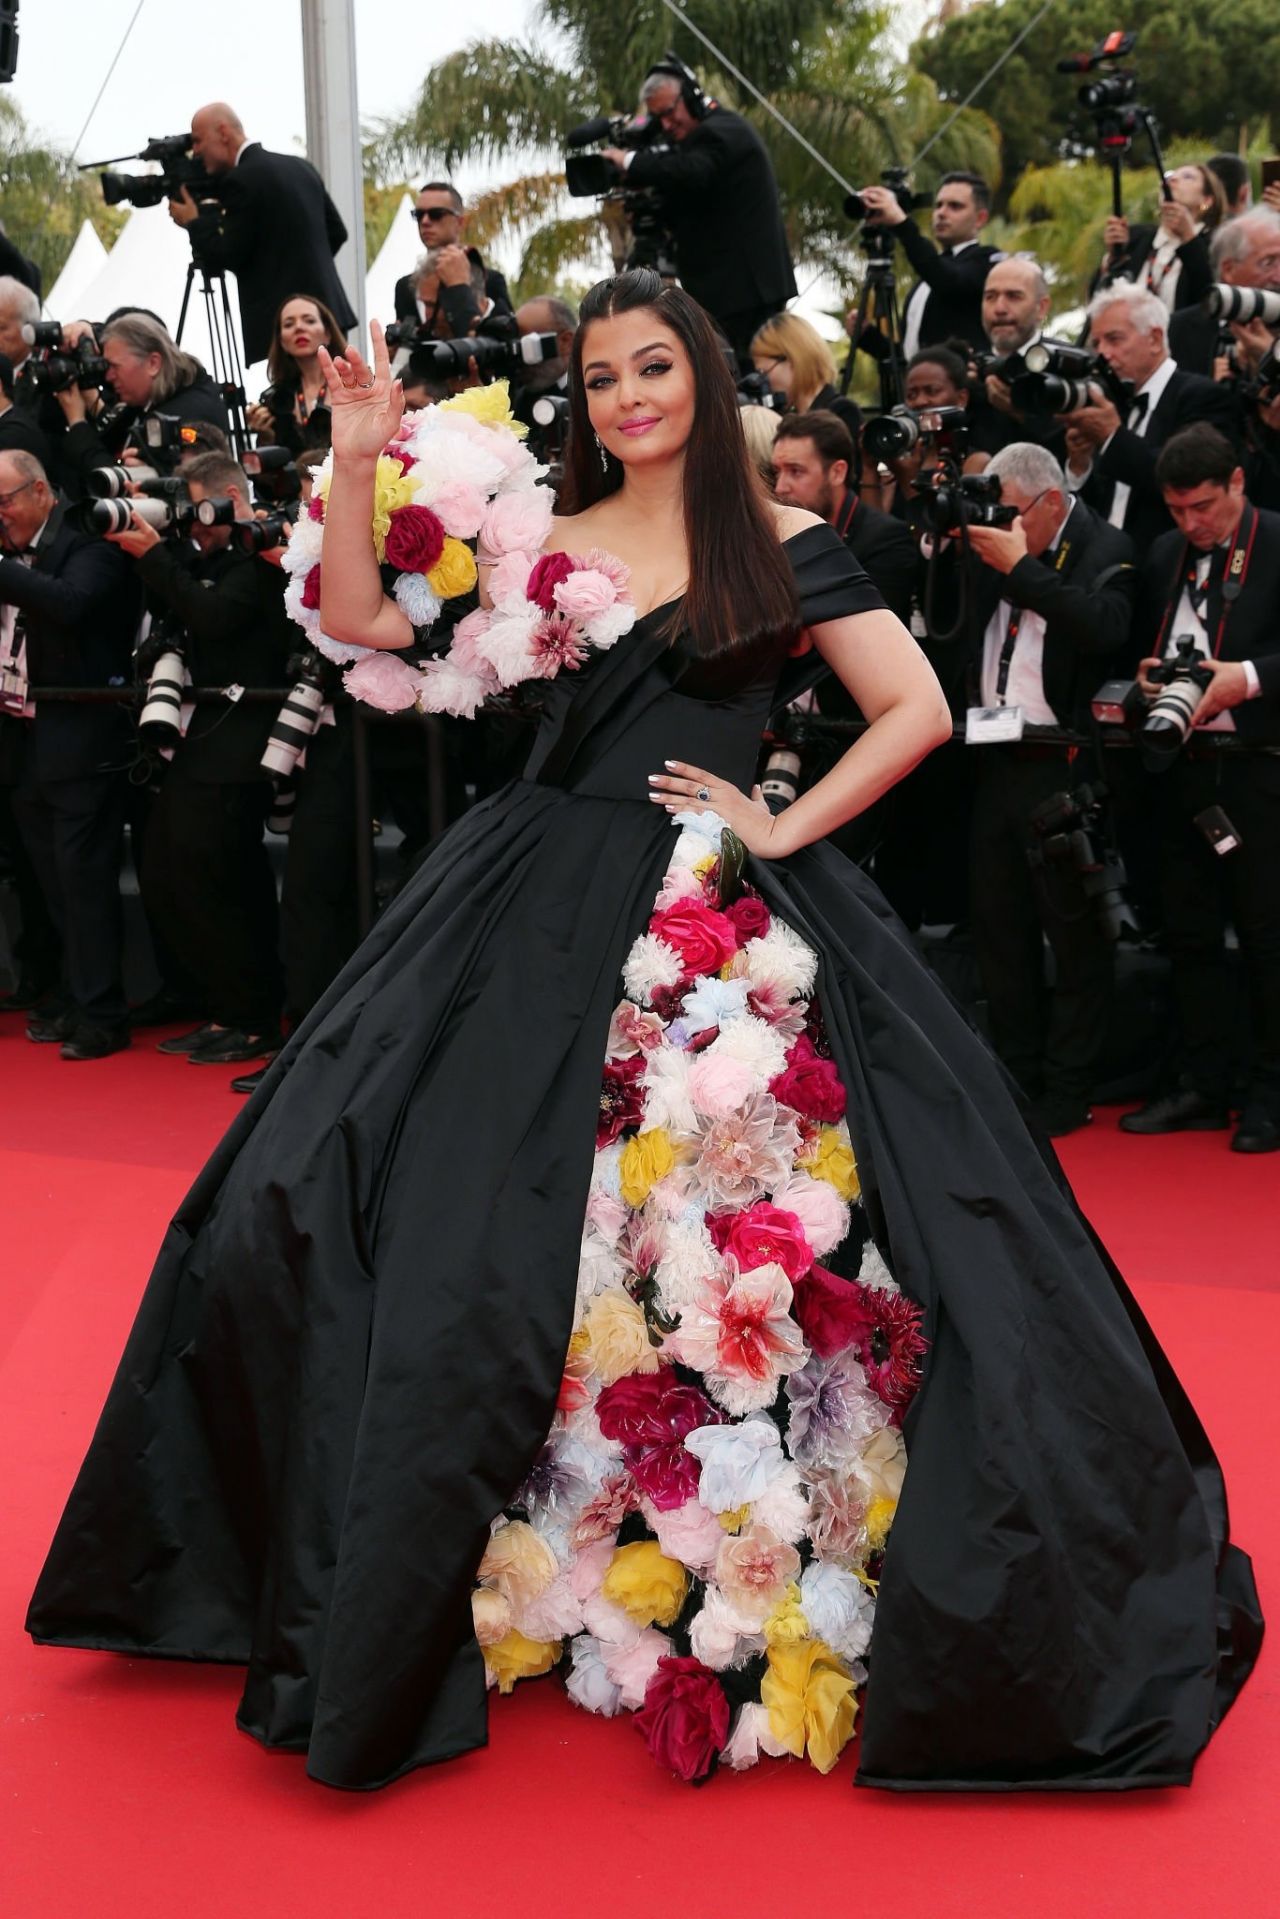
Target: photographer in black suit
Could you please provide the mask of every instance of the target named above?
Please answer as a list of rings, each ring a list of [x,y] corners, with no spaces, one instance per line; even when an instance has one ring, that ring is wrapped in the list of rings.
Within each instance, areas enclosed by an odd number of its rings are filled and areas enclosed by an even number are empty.
[[[65,322],[63,336],[72,346],[86,335],[95,338],[108,367],[108,394],[86,391],[73,382],[53,396],[66,424],[59,449],[63,477],[69,490],[83,496],[90,471],[118,462],[131,446],[137,454],[148,415],[166,415],[189,427],[201,422],[225,436],[229,423],[222,394],[199,361],[175,343],[162,323],[145,313],[127,309],[103,325],[97,337],[87,321]],[[146,454],[146,464],[173,465],[177,460]]]
[[[471,285],[471,275],[453,261],[452,252],[463,254],[472,267],[480,267],[483,277],[480,295],[501,313],[511,313],[510,294],[503,273],[487,267],[477,249],[463,244],[466,221],[464,200],[452,184],[436,182],[422,186],[410,214],[427,253],[434,257],[448,254],[439,277],[443,285]],[[425,319],[418,283],[419,275],[417,271],[398,278],[394,291],[394,310],[396,320]],[[458,336],[471,330],[469,321],[458,326]],[[483,310],[473,317],[484,318]]]
[[[244,350],[248,364],[265,359],[270,349],[274,317],[283,300],[300,287],[325,303],[345,330],[357,320],[332,259],[348,239],[346,228],[316,169],[300,157],[271,153],[247,139],[240,118],[223,102],[202,106],[191,119],[192,152],[210,174],[216,198],[195,200],[188,189],[168,204],[172,219],[187,230],[195,256],[208,268],[236,275]]]
[[[857,449],[844,421],[830,411],[815,409],[804,413],[787,413],[779,421],[773,444],[774,493],[778,501],[820,514],[836,530],[872,580],[887,605],[905,625],[910,625],[912,599],[919,563],[915,543],[906,526],[891,516],[861,502],[850,478],[857,472]],[[833,677],[820,698],[824,711],[853,711],[851,698]]]
[[[1113,950],[1072,866],[1031,866],[1032,811],[1051,796],[1079,784],[1071,748],[1026,738],[1016,742],[973,745],[978,779],[971,833],[970,889],[974,943],[997,1051],[1036,1105],[1045,1130],[1058,1137],[1090,1121],[1089,1097],[1104,1039],[1113,975]],[[985,471],[1000,478],[1002,501],[1019,509],[1011,528],[970,527],[967,534],[978,565],[967,643],[971,689],[978,708],[1019,708],[1023,725],[1087,729],[1090,697],[1128,649],[1135,580],[1130,543],[1069,494],[1061,468],[1045,448],[1026,442],[1004,448]],[[1043,946],[1046,938],[1055,956],[1055,985],[1046,997]]]
[[[119,871],[124,819],[123,766],[129,754],[131,728],[121,705],[31,700],[29,688],[120,686],[128,681],[130,653],[142,603],[128,564],[107,545],[73,529],[37,461],[21,451],[0,453],[0,528],[8,551],[0,561],[0,782],[13,789],[12,810],[52,921],[62,937],[63,979],[47,1015],[28,1021],[29,1039],[61,1044],[62,1058],[79,1061],[104,1057],[129,1045],[128,1011],[122,982]]]
[[[861,189],[869,225],[893,231],[918,277],[910,294],[903,312],[903,355],[908,361],[920,347],[960,338],[981,349],[987,344],[982,322],[982,292],[990,267],[999,256],[998,250],[980,242],[979,235],[990,217],[991,195],[987,182],[976,173],[954,172],[943,175],[936,192],[931,216],[936,245],[921,233],[890,187],[878,184]]]
[[[628,188],[654,188],[661,194],[664,220],[672,235],[681,284],[715,319],[747,371],[751,338],[762,323],[795,296],[796,286],[771,160],[760,136],[746,120],[706,97],[690,70],[671,55],[653,65],[642,84],[643,105],[661,125],[671,147],[634,150],[604,148],[604,156],[624,172]]]
[[[197,704],[164,778],[146,828],[141,877],[144,902],[168,947],[203,991],[212,1014],[208,1024],[160,1045],[161,1052],[185,1053],[194,1064],[221,1064],[256,1059],[277,1044],[282,992],[275,885],[262,838],[273,787],[260,762],[277,709],[269,703],[229,700],[224,704]],[[108,537],[135,558],[152,607],[179,623],[185,668],[196,686],[280,686],[295,631],[284,610],[284,576],[278,567],[233,545],[231,525],[192,526],[189,540],[164,539],[136,517],[128,531]],[[193,501],[231,500],[237,520],[253,519],[248,479],[229,455],[208,452],[184,461],[181,470]]]
[[[1240,431],[1236,399],[1224,385],[1180,370],[1169,355],[1167,341],[1168,313],[1156,295],[1132,284],[1118,283],[1099,294],[1089,308],[1090,346],[1133,391],[1123,419],[1115,404],[1094,386],[1092,404],[1065,415],[1068,484],[1111,525],[1129,534],[1139,560],[1173,523],[1155,474],[1160,449],[1178,430],[1196,421],[1208,421],[1234,439]]]
[[[1268,207],[1258,207],[1226,222],[1215,230],[1210,243],[1212,283],[1280,291],[1280,215]],[[1206,376],[1215,376],[1223,345],[1230,344],[1231,372],[1252,371],[1270,343],[1270,334],[1262,322],[1232,323],[1224,330],[1221,320],[1200,305],[1178,309],[1169,324],[1169,351],[1181,369]]]
[[[1138,632],[1146,656],[1141,663],[1142,685],[1150,698],[1161,690],[1147,674],[1190,638],[1211,678],[1189,736],[1172,766],[1154,773],[1162,821],[1161,878],[1165,924],[1184,1052],[1185,1078],[1177,1089],[1120,1120],[1125,1131],[1148,1134],[1227,1127],[1237,1009],[1225,952],[1226,919],[1234,923],[1251,1024],[1247,1095],[1231,1146],[1238,1152],[1280,1151],[1280,516],[1252,506],[1233,445],[1210,427],[1198,424],[1168,441],[1159,458],[1156,474],[1176,528],[1153,546],[1141,575]],[[1205,812],[1221,808],[1238,844],[1217,853]]]

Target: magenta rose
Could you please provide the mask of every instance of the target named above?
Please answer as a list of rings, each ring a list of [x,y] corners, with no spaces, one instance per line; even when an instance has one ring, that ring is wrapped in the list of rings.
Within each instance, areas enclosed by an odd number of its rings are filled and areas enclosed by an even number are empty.
[[[702,1463],[682,1443],[686,1434],[701,1426],[721,1423],[721,1416],[697,1387],[680,1382],[666,1367],[655,1374],[627,1376],[604,1388],[595,1405],[603,1436],[623,1444],[624,1460],[635,1482],[660,1512],[673,1511],[697,1497]]]
[[[801,1035],[788,1050],[786,1068],[769,1082],[769,1090],[778,1101],[804,1116],[824,1124],[835,1124],[845,1113],[846,1095],[833,1061],[820,1056],[808,1035]]]
[[[325,500],[317,494],[313,494],[307,505],[308,516],[312,521],[323,522],[325,514]]]
[[[301,603],[304,608],[310,610],[318,610],[320,605],[321,583],[321,567],[317,563],[307,574],[304,581],[301,597]]]
[[[771,915],[763,900],[757,895],[746,893],[725,909],[726,915],[732,922],[737,932],[740,943],[744,945],[751,939],[762,937],[768,932],[771,924]]]
[[[597,1149],[612,1144],[628,1126],[638,1125],[644,1114],[644,1091],[639,1082],[646,1065],[645,1055],[638,1054],[626,1060],[606,1062],[601,1089],[597,1131]]]
[[[794,1287],[792,1311],[812,1352],[824,1360],[853,1346],[858,1346],[860,1357],[871,1331],[872,1321],[867,1304],[867,1288],[840,1277],[815,1262],[810,1270]]]
[[[808,1271],[813,1261],[813,1252],[800,1221],[794,1214],[762,1200],[739,1212],[708,1215],[706,1221],[713,1242],[721,1253],[732,1255],[741,1270],[751,1270],[770,1263],[779,1264],[793,1284]]]
[[[385,545],[385,562],[400,571],[425,574],[435,566],[442,554],[445,537],[444,530],[437,516],[425,507],[408,504],[390,513]]]
[[[549,615],[557,610],[554,595],[554,587],[576,569],[577,561],[565,552],[553,552],[538,558],[530,573],[526,590],[527,598],[538,605]]]
[[[689,1784],[707,1777],[728,1740],[730,1705],[717,1675],[695,1658],[663,1656],[646,1689],[643,1705],[634,1719],[654,1759]]]
[[[733,957],[738,945],[736,930],[725,914],[696,899],[689,898],[680,900],[652,916],[649,923],[649,931],[663,939],[681,955],[688,976],[716,973]]]

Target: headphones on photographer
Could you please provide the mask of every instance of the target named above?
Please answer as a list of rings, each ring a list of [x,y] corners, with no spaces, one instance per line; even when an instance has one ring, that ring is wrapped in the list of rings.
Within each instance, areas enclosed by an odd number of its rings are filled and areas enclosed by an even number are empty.
[[[695,74],[671,50],[667,50],[659,61],[653,63],[646,74],[645,79],[658,75],[678,81],[680,96],[692,118],[702,120],[711,110],[713,104],[702,88]]]

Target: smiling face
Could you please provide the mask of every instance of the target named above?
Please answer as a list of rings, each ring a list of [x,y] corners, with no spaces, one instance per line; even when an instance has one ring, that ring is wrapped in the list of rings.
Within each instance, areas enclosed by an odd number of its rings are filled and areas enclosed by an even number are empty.
[[[653,465],[680,456],[688,440],[695,412],[695,390],[691,361],[680,339],[652,308],[645,307],[590,322],[583,335],[582,370],[591,424],[609,453],[627,466]]]
[[[319,346],[332,344],[327,329],[314,302],[304,299],[296,299],[288,302],[281,311],[279,325],[280,344],[285,353],[296,359],[310,359],[314,357]]]

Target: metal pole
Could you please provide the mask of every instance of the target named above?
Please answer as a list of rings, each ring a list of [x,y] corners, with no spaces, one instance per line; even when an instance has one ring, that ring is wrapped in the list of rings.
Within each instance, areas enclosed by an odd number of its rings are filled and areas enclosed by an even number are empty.
[[[366,268],[362,152],[358,103],[354,0],[301,0],[305,99],[308,157],[321,174],[346,226],[349,238],[336,257],[337,267],[357,315],[362,339],[366,331]]]

